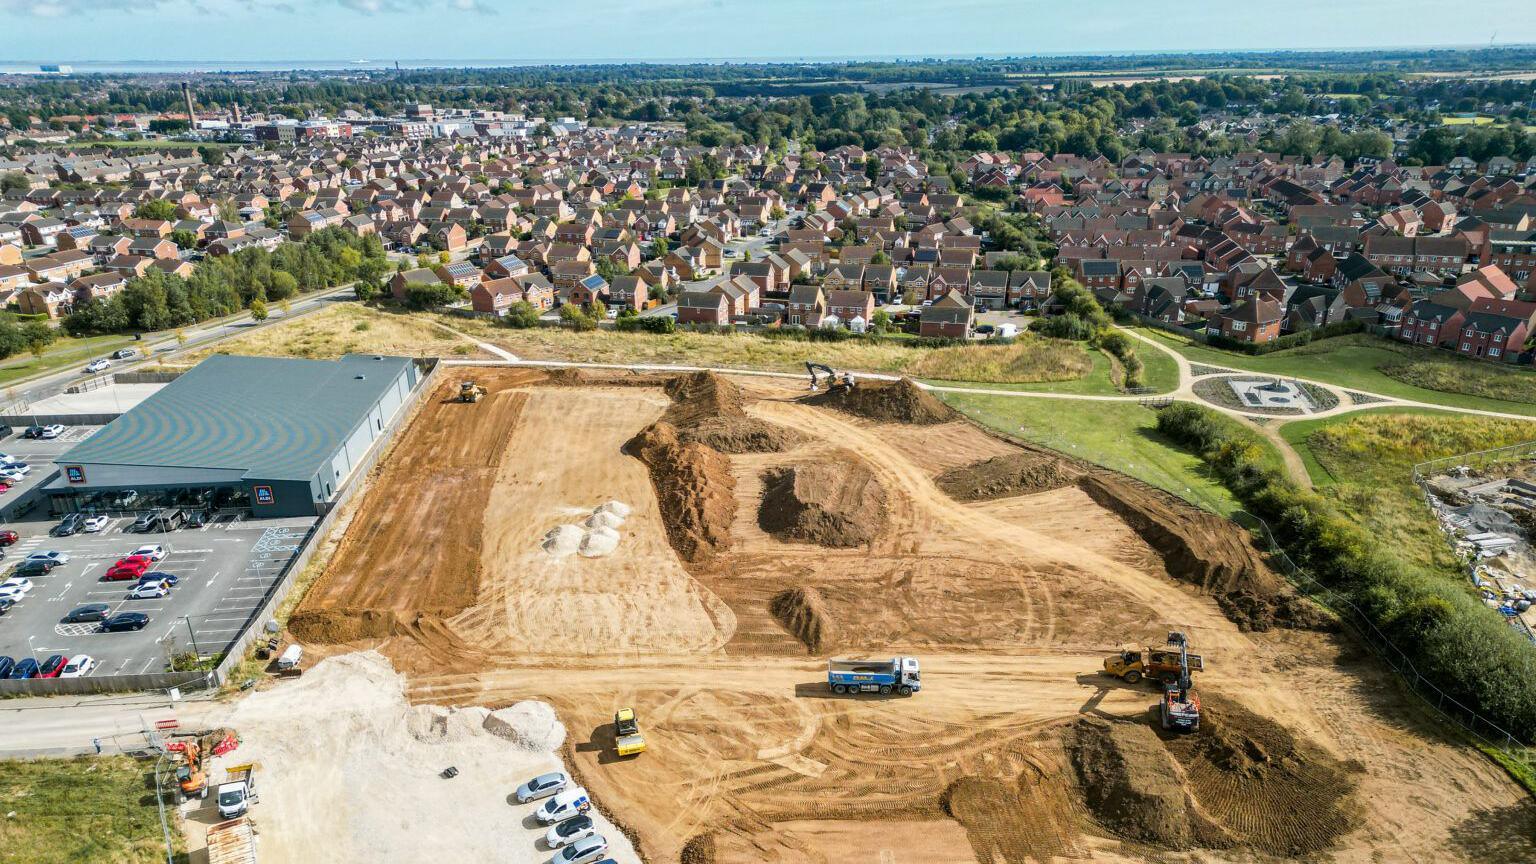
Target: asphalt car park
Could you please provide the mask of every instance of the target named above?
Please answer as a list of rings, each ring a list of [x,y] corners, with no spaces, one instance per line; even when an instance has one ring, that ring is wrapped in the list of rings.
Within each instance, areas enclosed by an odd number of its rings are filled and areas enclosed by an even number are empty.
[[[68,426],[54,439],[24,438],[25,427],[17,426],[10,435],[0,438],[0,452],[14,460],[27,464],[30,469],[23,479],[0,494],[0,507],[10,510],[12,504],[26,498],[33,490],[49,481],[56,472],[55,460],[74,445],[86,439],[101,427],[97,426]],[[42,501],[39,505],[32,513],[42,512]]]
[[[203,657],[222,653],[254,622],[253,618],[312,527],[314,519],[248,520],[233,514],[218,517],[202,527],[150,533],[130,533],[134,516],[113,516],[99,532],[57,537],[48,534],[58,519],[7,523],[6,527],[19,533],[19,541],[4,550],[3,571],[7,575],[32,554],[51,551],[69,555],[69,560],[44,575],[31,575],[32,590],[0,616],[0,656],[45,660],[52,655],[91,655],[97,664],[92,676],[165,672],[170,654],[194,648]],[[102,577],[117,561],[145,544],[165,546],[166,555],[148,569],[176,576],[176,584],[166,596],[130,599],[138,580],[104,581]],[[99,622],[65,623],[70,611],[89,604],[106,604],[108,615],[133,612],[149,616],[144,629],[105,633]]]

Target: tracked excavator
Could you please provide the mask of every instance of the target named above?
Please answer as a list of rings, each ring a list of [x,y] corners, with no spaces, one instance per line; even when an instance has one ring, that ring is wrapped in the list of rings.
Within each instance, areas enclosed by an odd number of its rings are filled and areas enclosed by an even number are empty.
[[[1179,671],[1176,680],[1165,682],[1163,697],[1160,707],[1161,725],[1166,730],[1193,732],[1199,730],[1201,709],[1198,697],[1194,691],[1190,670],[1190,656],[1188,652],[1187,638],[1183,632],[1170,632],[1167,641],[1179,649]]]
[[[481,386],[472,381],[461,382],[459,394],[459,401],[465,403],[476,403],[487,395],[487,390]]]
[[[814,393],[821,387],[823,382],[818,379],[818,372],[825,378],[825,386],[830,390],[840,387],[852,390],[855,385],[855,376],[851,373],[845,372],[840,375],[828,365],[807,361],[805,365],[810,378],[809,391]]]

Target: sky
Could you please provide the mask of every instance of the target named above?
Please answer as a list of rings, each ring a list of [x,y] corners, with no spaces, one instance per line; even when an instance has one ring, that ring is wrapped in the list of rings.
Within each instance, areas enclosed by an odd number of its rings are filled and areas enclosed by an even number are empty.
[[[578,62],[583,60],[904,58],[1079,53],[1451,46],[1536,43],[1535,0],[1475,0],[1475,14],[1452,14],[1443,0],[1181,0],[1169,4],[1140,0],[556,0],[0,0],[0,65],[20,62],[401,60]]]

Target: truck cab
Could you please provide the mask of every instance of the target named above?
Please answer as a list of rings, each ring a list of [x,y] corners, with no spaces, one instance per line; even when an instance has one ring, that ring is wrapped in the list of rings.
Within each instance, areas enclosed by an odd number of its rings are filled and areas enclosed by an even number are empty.
[[[251,802],[256,799],[254,783],[254,765],[236,766],[228,770],[225,782],[218,786],[216,803],[221,817],[225,819],[233,819],[246,813]]]
[[[919,660],[913,657],[898,657],[887,659],[832,659],[828,661],[828,683],[831,690],[838,694],[878,693],[882,695],[888,695],[894,692],[904,696],[921,691],[921,676]]]

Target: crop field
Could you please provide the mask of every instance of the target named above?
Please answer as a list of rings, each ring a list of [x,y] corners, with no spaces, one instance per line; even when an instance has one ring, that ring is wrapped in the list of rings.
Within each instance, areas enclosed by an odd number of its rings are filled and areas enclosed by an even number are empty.
[[[1455,837],[1490,811],[1508,819],[1529,812],[1521,791],[1478,753],[1443,740],[1383,672],[1288,589],[1236,525],[1118,473],[997,438],[905,382],[814,394],[755,378],[477,369],[438,383],[366,489],[337,552],[291,620],[291,631],[320,655],[377,647],[402,674],[412,703],[499,708],[528,698],[552,704],[568,730],[562,759],[647,862],[965,864],[1061,860],[1160,861],[1187,849],[1212,862],[1273,858],[1445,860]],[[1169,629],[1184,629],[1208,664],[1198,680],[1209,713],[1200,733],[1175,739],[1154,728],[1155,691],[1097,674],[1103,657],[1125,645],[1158,643]],[[910,696],[834,696],[824,680],[828,656],[920,657],[923,690]],[[619,706],[635,707],[649,746],[638,758],[617,758],[610,719]],[[1135,820],[1111,804],[1132,788],[1160,796]],[[490,391],[478,405],[451,400],[458,377],[473,377]],[[443,780],[400,777],[429,797]]]

